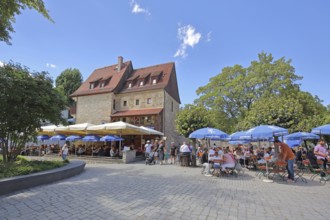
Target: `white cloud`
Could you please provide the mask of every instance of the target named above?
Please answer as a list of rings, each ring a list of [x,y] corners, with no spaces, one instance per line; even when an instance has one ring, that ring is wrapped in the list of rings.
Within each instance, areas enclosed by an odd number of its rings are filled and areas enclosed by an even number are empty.
[[[0,61],[0,67],[3,67],[4,66],[4,62]]]
[[[46,67],[52,68],[56,68],[57,66],[54,64],[46,63]]]
[[[197,44],[198,44],[201,38],[201,33],[197,32],[195,28],[191,25],[188,25],[184,26],[180,26],[178,30],[178,37],[181,42],[179,49],[176,52],[174,56],[175,57],[186,57],[187,55],[186,51],[188,46],[189,46],[192,48]]]
[[[209,32],[207,33],[206,42],[210,42],[211,40],[211,36],[212,32]]]
[[[143,8],[134,0],[132,0],[131,3],[132,13],[134,14],[143,13],[141,14],[151,15],[151,14],[148,10],[148,9]]]

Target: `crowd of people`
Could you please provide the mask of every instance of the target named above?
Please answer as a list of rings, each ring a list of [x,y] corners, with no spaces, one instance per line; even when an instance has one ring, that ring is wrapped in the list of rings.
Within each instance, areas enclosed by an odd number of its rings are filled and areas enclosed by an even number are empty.
[[[295,166],[299,168],[303,165],[302,161],[307,159],[314,168],[320,167],[316,160],[321,160],[324,171],[328,168],[328,162],[330,155],[330,151],[327,146],[324,139],[320,139],[315,147],[305,148],[301,146],[293,148],[291,148],[286,144],[276,139],[271,147],[265,145],[258,147],[252,145],[246,146],[240,144],[236,147],[229,147],[223,148],[214,144],[212,147],[199,147],[196,155],[200,162],[205,167],[204,171],[209,173],[210,167],[217,168],[220,166],[222,172],[228,172],[226,168],[232,168],[238,165],[257,170],[257,166],[267,164],[274,164],[277,162],[285,162],[288,176],[287,181],[291,183],[295,181]]]
[[[328,163],[330,155],[330,151],[324,139],[320,139],[316,146],[307,148],[302,146],[291,148],[285,143],[275,140],[272,146],[262,145],[264,146],[242,145],[222,147],[215,144],[210,147],[201,144],[195,149],[190,142],[185,142],[181,145],[177,145],[173,142],[166,146],[163,140],[156,140],[147,140],[141,150],[144,154],[146,158],[152,157],[154,164],[172,164],[183,163],[182,158],[187,159],[188,166],[192,164],[195,159],[208,170],[212,167],[219,169],[222,173],[227,173],[229,168],[234,168],[238,164],[242,167],[256,169],[258,165],[266,164],[267,163],[271,164],[277,161],[285,161],[288,175],[287,182],[293,182],[295,177],[295,164],[299,167],[303,166],[302,160],[308,160],[312,167],[318,168],[320,163],[317,161],[322,161],[322,167],[325,171],[328,167]],[[64,161],[69,154],[84,155],[119,157],[119,147],[114,145],[91,146],[87,147],[83,145],[74,146],[74,144],[70,145],[70,142],[66,142],[62,147],[55,145],[42,145],[38,147],[33,146],[27,147],[22,151],[22,155],[42,155],[52,153],[59,153],[62,157]],[[129,146],[124,145],[122,151],[135,149],[133,144]]]

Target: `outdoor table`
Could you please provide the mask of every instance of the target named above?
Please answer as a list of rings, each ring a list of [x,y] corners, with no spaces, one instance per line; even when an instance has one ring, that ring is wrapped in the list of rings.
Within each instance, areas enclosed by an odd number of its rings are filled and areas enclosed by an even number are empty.
[[[263,183],[264,182],[270,183],[274,181],[270,179],[269,176],[269,170],[268,163],[270,159],[270,157],[266,157],[264,158],[266,162],[266,175],[267,179],[263,179]]]

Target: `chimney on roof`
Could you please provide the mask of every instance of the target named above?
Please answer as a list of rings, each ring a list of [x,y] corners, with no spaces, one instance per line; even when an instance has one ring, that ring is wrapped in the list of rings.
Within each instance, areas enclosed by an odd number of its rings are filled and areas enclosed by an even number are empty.
[[[122,67],[123,61],[123,57],[122,56],[118,56],[118,62],[117,71],[120,72]]]

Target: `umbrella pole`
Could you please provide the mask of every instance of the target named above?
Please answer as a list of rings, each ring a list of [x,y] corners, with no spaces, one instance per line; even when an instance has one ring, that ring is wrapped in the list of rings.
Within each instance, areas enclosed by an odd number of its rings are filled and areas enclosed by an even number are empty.
[[[208,155],[208,166],[207,174],[204,175],[210,177],[212,176],[210,173],[210,158]],[[205,139],[206,143],[207,146],[210,151],[210,141],[207,139]],[[208,150],[208,154],[209,156],[210,155],[209,151]]]

